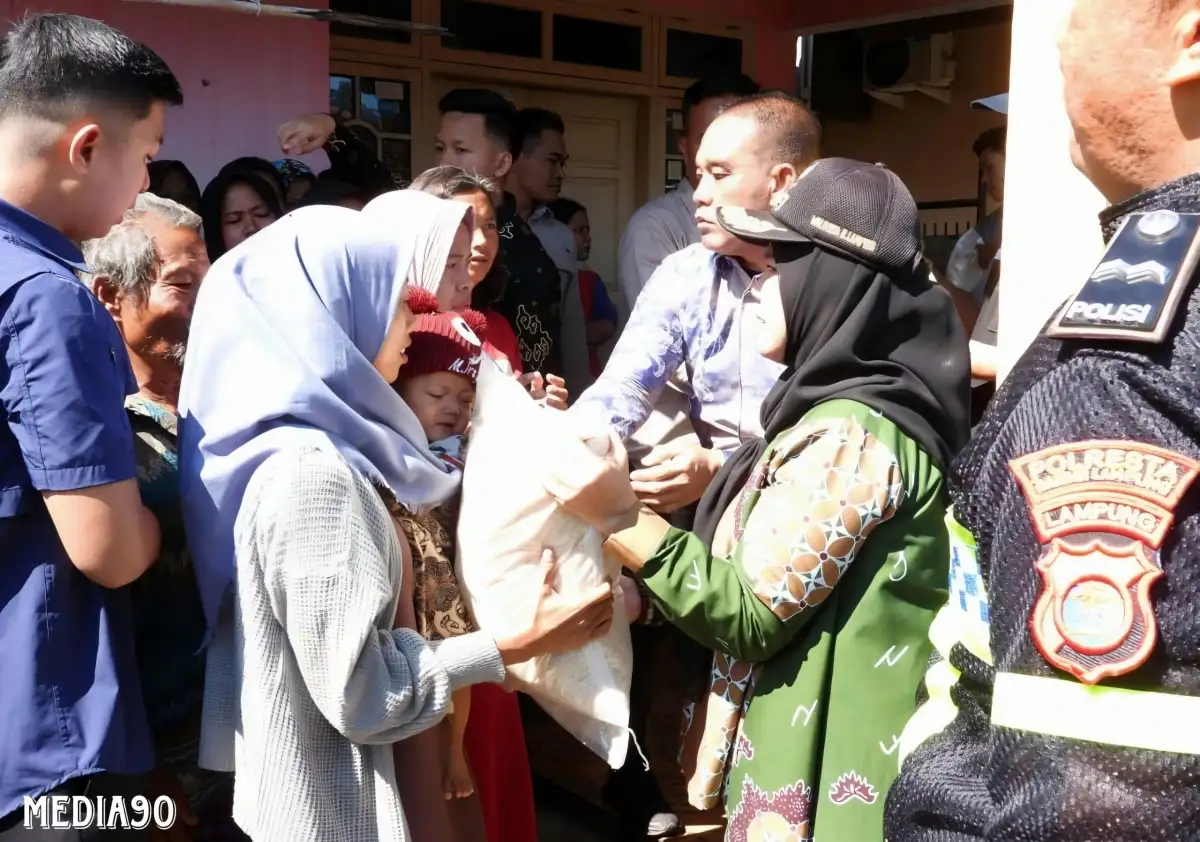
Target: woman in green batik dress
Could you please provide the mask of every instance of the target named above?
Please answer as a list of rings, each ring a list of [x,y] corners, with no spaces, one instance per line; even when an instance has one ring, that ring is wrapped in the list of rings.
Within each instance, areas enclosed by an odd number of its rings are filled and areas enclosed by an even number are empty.
[[[902,269],[886,273],[821,245],[776,245],[777,274],[763,283],[760,352],[790,366],[762,405],[764,439],[744,445],[726,464],[702,500],[694,532],[683,532],[636,503],[618,521],[606,520],[614,497],[634,502],[618,468],[571,493],[552,488],[567,508],[612,533],[605,548],[644,581],[664,616],[715,652],[708,693],[690,709],[684,753],[690,802],[701,809],[715,807],[724,792],[729,842],[878,842],[883,839],[882,815],[886,791],[898,772],[898,738],[915,706],[915,695],[930,653],[927,628],[946,595],[948,553],[944,467],[968,436],[968,359],[965,338],[949,298],[916,269],[917,255]]]

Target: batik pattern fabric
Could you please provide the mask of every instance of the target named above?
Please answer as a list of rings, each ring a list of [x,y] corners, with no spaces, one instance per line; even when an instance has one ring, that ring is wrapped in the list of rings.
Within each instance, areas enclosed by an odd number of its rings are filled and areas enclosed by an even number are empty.
[[[590,424],[611,426],[623,439],[635,433],[650,416],[659,395],[676,372],[682,368],[687,376],[692,423],[703,444],[728,451],[761,434],[759,411],[763,399],[776,382],[784,367],[761,356],[754,335],[760,280],[749,276],[735,260],[717,255],[697,243],[667,258],[643,289],[599,380],[581,396],[570,410]]]
[[[558,267],[528,223],[517,214],[515,198],[506,192],[504,202],[496,208],[499,239],[498,263],[507,273],[509,280],[500,299],[493,303],[494,309],[506,319],[516,334],[520,353],[519,365],[523,371],[562,374],[562,328],[560,312],[562,289]]]
[[[142,501],[158,520],[162,538],[160,553],[155,563],[131,585],[136,627],[135,645],[145,707],[155,742],[158,762],[171,768],[187,793],[193,810],[201,814],[210,801],[231,790],[231,776],[200,769],[197,763],[205,676],[205,658],[202,648],[206,626],[183,525],[180,497],[176,413],[138,395],[126,398],[126,409],[133,431],[138,484]]]
[[[728,557],[716,556],[697,536],[672,528],[641,574],[664,615],[692,637],[715,650],[708,692],[695,704],[684,747],[689,799],[698,808],[711,809],[724,797],[728,823],[726,840],[840,840],[882,842],[883,795],[898,771],[896,748],[929,656],[928,629],[936,606],[944,602],[948,575],[948,540],[944,519],[946,500],[941,473],[928,455],[893,422],[856,401],[834,400],[819,406],[769,444],[733,511],[733,550]]]
[[[303,177],[315,178],[313,171],[304,163],[294,158],[276,159],[272,162],[279,175],[285,190],[298,178]]]
[[[476,630],[470,620],[454,570],[456,547],[454,539],[461,495],[457,494],[448,501],[430,510],[412,511],[387,493],[384,499],[390,513],[402,529],[411,550],[414,581],[413,594],[417,631],[425,640],[436,641],[465,634]],[[430,444],[430,449],[449,465],[461,471],[466,457],[466,440],[464,436],[453,436]]]

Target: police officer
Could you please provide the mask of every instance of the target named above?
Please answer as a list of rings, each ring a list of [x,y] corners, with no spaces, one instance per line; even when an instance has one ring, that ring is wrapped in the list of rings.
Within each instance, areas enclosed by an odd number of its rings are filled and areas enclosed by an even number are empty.
[[[1075,163],[1112,204],[1100,219],[1109,249],[1099,265],[1057,313],[1008,377],[955,467],[952,520],[951,598],[930,629],[938,656],[925,679],[926,698],[901,737],[902,771],[886,802],[889,841],[1152,842],[1200,839],[1200,483],[1200,302],[1196,267],[1200,244],[1200,0],[1077,0],[1060,48]]]

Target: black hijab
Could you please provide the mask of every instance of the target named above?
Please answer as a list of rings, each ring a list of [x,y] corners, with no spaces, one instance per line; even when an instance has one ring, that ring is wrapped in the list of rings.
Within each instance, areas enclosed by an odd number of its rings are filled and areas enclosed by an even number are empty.
[[[787,331],[786,360],[790,363],[761,406],[762,438],[743,444],[726,462],[699,502],[694,532],[710,543],[727,508],[738,499],[768,443],[796,424],[817,405],[835,399],[855,400],[881,413],[911,437],[944,469],[969,437],[969,353],[965,333],[948,295],[929,280],[922,262],[915,270],[888,275],[828,249],[810,244],[774,246]]]

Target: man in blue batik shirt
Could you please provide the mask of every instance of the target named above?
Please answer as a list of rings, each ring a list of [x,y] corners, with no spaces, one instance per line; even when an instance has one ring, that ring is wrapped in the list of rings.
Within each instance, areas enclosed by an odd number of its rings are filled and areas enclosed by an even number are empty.
[[[686,369],[693,426],[701,444],[686,437],[652,449],[631,477],[639,498],[661,513],[675,512],[697,501],[723,463],[726,454],[760,433],[759,412],[762,400],[775,383],[783,367],[760,356],[751,335],[758,325],[757,306],[761,279],[772,267],[769,249],[748,244],[725,231],[715,220],[715,207],[727,205],[756,210],[769,210],[772,197],[790,188],[818,155],[820,128],[815,116],[798,100],[783,93],[760,93],[735,101],[705,131],[696,159],[699,180],[695,189],[696,221],[702,240],[665,259],[640,294],[628,322],[599,380],[581,396],[571,411],[589,424],[607,424],[626,438],[647,420],[661,391],[679,368]]]
[[[98,21],[62,14],[30,15],[11,29],[0,52],[0,401],[6,422],[0,431],[0,840],[24,838],[23,798],[46,794],[151,795],[142,776],[153,768],[154,757],[136,671],[127,585],[141,575],[158,554],[158,524],[139,499],[131,431],[124,407],[125,397],[137,388],[114,321],[74,274],[84,268],[78,242],[104,235],[148,184],[146,166],[161,145],[166,107],[183,101],[178,82],[158,55]],[[38,839],[80,840],[81,830],[35,830]]]

